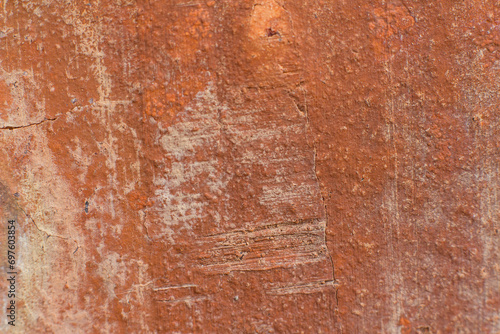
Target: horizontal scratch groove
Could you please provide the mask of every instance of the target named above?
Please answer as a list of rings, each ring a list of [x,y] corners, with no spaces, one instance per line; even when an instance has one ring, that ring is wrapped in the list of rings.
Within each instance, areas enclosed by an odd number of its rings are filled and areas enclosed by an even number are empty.
[[[277,295],[300,294],[308,294],[322,292],[326,289],[334,287],[338,285],[334,280],[319,280],[321,281],[307,282],[302,282],[298,284],[290,285],[285,285],[281,286],[273,285],[270,288],[266,293],[272,295]]]
[[[226,273],[232,271],[249,271],[268,270],[276,268],[290,267],[302,263],[312,263],[326,260],[326,246],[324,242],[325,220],[317,218],[298,221],[274,224],[253,228],[255,229],[240,230],[203,237],[199,242],[200,250],[197,260],[203,270],[214,273]]]

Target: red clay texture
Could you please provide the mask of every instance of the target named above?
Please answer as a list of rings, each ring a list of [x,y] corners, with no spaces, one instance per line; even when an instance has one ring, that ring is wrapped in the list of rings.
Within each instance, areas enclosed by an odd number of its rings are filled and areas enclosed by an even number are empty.
[[[0,262],[2,266],[0,300],[7,305],[8,220],[16,220],[16,327],[10,326],[3,306],[0,332],[21,333],[500,333],[499,147],[500,101],[500,3],[488,0],[398,1],[254,0],[228,1],[152,0],[50,1],[4,1],[0,9]]]

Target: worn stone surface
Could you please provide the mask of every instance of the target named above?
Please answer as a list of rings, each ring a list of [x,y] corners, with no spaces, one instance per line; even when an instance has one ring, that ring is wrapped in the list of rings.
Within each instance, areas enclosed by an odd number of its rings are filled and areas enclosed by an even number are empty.
[[[17,219],[18,284],[16,328],[9,327],[3,315],[0,331],[26,333],[500,333],[499,172],[500,6],[497,1],[325,1],[321,0],[163,1],[128,0],[76,1],[4,1],[0,13],[0,208],[3,228],[0,235],[6,241],[8,219]],[[6,268],[6,242],[0,242],[0,258]]]

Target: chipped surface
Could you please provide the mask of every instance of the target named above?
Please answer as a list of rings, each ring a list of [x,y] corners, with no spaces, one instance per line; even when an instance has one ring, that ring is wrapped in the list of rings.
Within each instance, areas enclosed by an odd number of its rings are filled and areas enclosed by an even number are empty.
[[[64,3],[45,1],[3,1],[0,17],[0,217],[18,220],[19,275],[18,322],[13,332],[62,333],[366,333],[494,333],[500,331],[500,284],[498,115],[500,10],[494,1],[446,1],[437,3],[410,1],[176,1],[109,0]],[[5,266],[5,247],[0,242],[0,259]],[[1,321],[0,331],[13,330]],[[8,300],[0,293],[0,305]]]

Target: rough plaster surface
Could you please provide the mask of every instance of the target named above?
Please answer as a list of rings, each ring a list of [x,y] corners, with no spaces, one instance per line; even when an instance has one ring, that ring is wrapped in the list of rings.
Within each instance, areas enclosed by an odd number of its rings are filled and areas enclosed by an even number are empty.
[[[8,326],[3,312],[0,331],[26,333],[500,333],[499,165],[500,11],[499,1],[420,1],[228,0],[212,1],[104,0],[98,1],[4,0],[0,7],[0,227],[0,260],[6,264],[6,220],[17,219],[18,310],[16,328]],[[0,292],[0,305],[7,305],[6,293]]]

